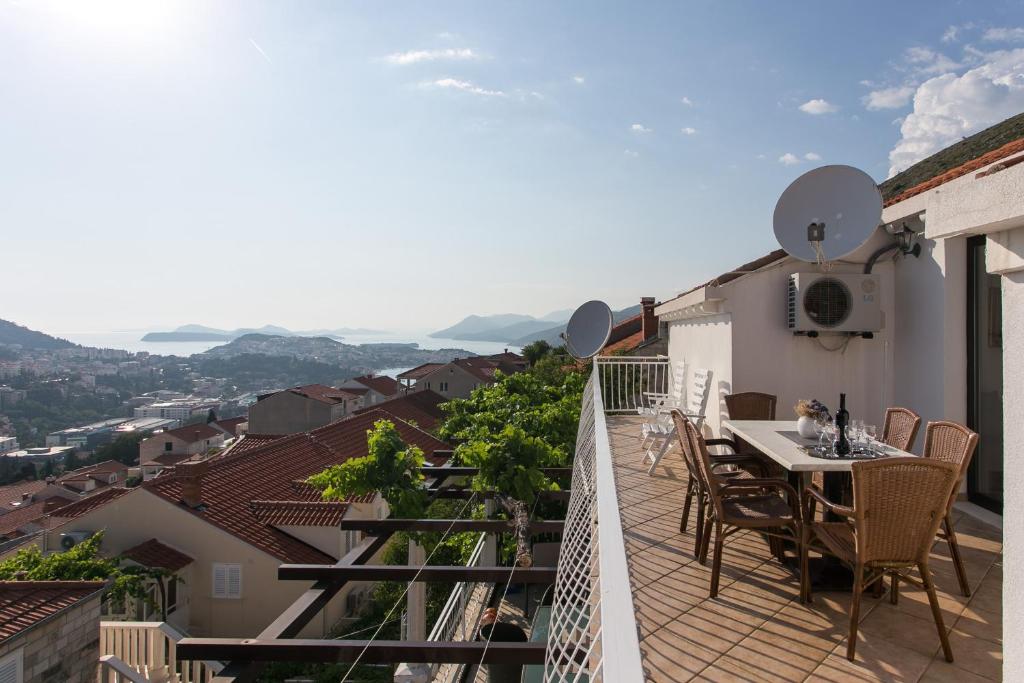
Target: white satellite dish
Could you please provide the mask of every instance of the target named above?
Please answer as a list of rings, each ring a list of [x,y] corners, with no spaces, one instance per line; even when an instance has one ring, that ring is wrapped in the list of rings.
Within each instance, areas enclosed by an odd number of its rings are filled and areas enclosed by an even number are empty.
[[[843,258],[863,245],[881,223],[882,205],[881,193],[872,178],[859,169],[844,165],[829,165],[812,170],[802,175],[789,185],[777,202],[773,218],[774,231],[778,242],[788,254],[803,261],[823,263]]]
[[[612,312],[608,305],[598,300],[592,300],[583,304],[575,310],[568,322],[566,330],[561,336],[566,341],[566,348],[570,355],[578,359],[587,359],[596,355],[607,344],[613,324],[613,317]]]

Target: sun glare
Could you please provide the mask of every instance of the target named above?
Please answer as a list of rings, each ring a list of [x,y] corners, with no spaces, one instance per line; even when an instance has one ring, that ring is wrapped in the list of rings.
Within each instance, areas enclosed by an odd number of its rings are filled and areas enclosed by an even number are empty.
[[[80,31],[112,38],[117,37],[121,38],[135,36],[140,38],[162,33],[172,28],[179,13],[180,3],[164,0],[52,0],[46,4],[56,17]]]

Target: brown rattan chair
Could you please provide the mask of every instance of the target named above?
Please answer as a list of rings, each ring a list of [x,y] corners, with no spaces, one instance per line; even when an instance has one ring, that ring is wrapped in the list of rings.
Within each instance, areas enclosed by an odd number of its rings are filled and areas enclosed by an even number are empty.
[[[907,408],[899,407],[892,407],[886,410],[883,429],[882,441],[890,446],[906,452],[911,451],[921,423],[921,417],[915,412]]]
[[[759,392],[742,392],[726,395],[724,398],[730,419],[741,420],[775,420],[776,414],[777,396]],[[756,448],[741,438],[734,436],[731,440],[735,453],[745,455],[751,455],[761,459],[765,472],[768,476],[781,477],[785,475],[784,470],[779,465],[763,454]]]
[[[951,516],[952,508],[968,469],[979,439],[978,434],[964,426],[953,422],[938,421],[927,423],[924,450],[923,454],[925,458],[955,464],[958,468],[958,476],[957,483],[949,499],[941,527],[937,534],[938,538],[947,541],[962,595],[969,598],[971,593]]]
[[[717,598],[724,545],[728,537],[741,530],[753,529],[772,538],[780,538],[799,543],[801,535],[798,493],[787,483],[779,479],[757,478],[745,479],[726,477],[716,473],[713,461],[707,450],[707,445],[703,437],[691,422],[686,421],[684,427],[690,450],[694,456],[700,483],[707,495],[709,503],[709,513],[704,521],[699,554],[701,561],[706,560],[712,528],[715,534],[715,540],[709,596]]]
[[[685,532],[687,528],[693,500],[697,498],[697,512],[695,530],[694,556],[698,556],[701,545],[708,501],[707,492],[700,479],[696,456],[686,435],[685,423],[690,423],[689,419],[679,410],[672,410],[671,414],[676,430],[684,460],[688,471],[688,479],[683,510],[680,523],[680,532]],[[712,468],[721,476],[733,479],[751,479],[765,476],[761,460],[751,456],[729,454],[719,455],[709,455],[712,462]],[[709,445],[722,445],[732,447],[732,441],[713,439],[705,442]],[[720,471],[720,466],[732,466],[739,469],[727,472]]]
[[[953,658],[928,564],[929,554],[957,479],[958,471],[956,464],[913,457],[895,457],[852,464],[853,508],[834,504],[811,486],[804,490],[803,543],[801,547],[801,599],[811,602],[811,583],[808,570],[808,552],[814,551],[833,555],[853,569],[854,575],[847,658],[854,660],[861,598],[865,589],[880,582],[888,572],[896,585],[902,580],[924,589],[927,593],[946,660],[952,662]],[[825,510],[843,519],[839,521],[814,521],[815,503],[821,503]],[[921,581],[899,572],[915,567],[920,571]]]

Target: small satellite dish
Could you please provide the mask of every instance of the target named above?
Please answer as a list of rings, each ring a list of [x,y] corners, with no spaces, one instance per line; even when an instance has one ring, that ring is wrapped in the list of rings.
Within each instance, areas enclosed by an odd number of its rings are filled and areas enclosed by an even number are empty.
[[[788,186],[779,199],[774,210],[773,222],[776,239],[788,254],[803,261],[823,263],[843,258],[864,244],[881,222],[882,206],[881,193],[872,178],[859,169],[844,165],[829,165],[812,170],[800,176]]]
[[[613,317],[612,312],[608,305],[598,300],[592,300],[583,304],[575,310],[568,322],[566,330],[561,336],[566,341],[566,348],[570,355],[578,359],[587,359],[596,355],[607,344],[613,324]]]

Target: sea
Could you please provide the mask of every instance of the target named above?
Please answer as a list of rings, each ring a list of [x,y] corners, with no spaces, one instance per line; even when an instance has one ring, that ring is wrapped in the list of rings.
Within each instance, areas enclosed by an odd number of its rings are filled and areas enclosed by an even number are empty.
[[[139,352],[162,355],[188,356],[206,351],[224,343],[217,341],[195,342],[164,342],[142,341],[145,331],[99,332],[58,332],[54,335],[85,346],[104,348],[123,349],[134,353]],[[445,348],[456,348],[482,355],[501,353],[505,349],[516,352],[520,351],[521,347],[498,342],[470,341],[430,337],[427,332],[391,333],[368,335],[351,335],[338,338],[342,342],[349,344],[392,343],[416,343],[420,349],[433,350]],[[410,367],[378,369],[378,374],[396,376]]]

